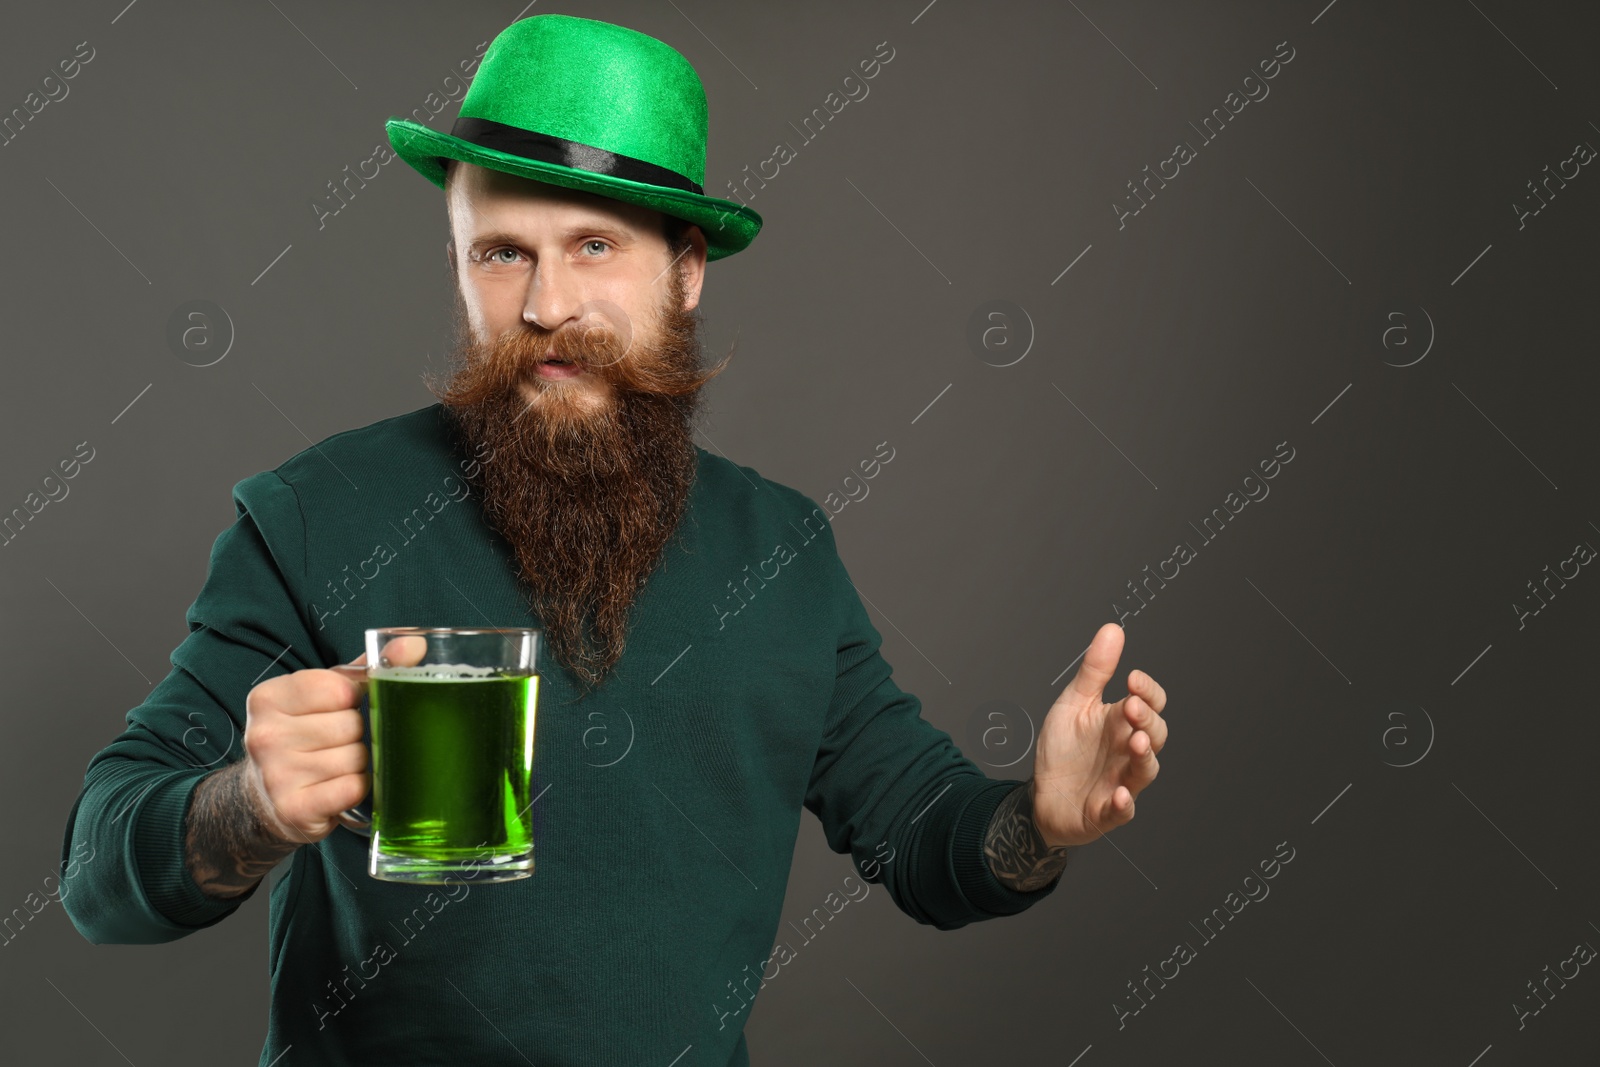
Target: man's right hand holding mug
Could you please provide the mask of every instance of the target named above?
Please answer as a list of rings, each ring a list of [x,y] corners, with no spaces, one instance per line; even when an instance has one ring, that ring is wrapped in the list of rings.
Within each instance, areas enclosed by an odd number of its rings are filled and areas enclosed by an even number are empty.
[[[329,668],[308,668],[271,678],[254,686],[246,697],[245,756],[207,776],[195,788],[186,820],[186,867],[204,894],[221,900],[247,893],[282,858],[302,845],[321,841],[346,820],[342,813],[360,803],[370,791],[369,754],[363,740],[365,726],[358,707],[366,680],[366,653],[350,664]],[[405,665],[422,659],[423,639],[402,637],[393,639],[384,651],[388,663]]]

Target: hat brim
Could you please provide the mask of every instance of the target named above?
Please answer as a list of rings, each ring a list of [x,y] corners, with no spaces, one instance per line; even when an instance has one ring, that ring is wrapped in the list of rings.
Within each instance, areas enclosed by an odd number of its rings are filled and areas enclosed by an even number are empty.
[[[753,240],[764,222],[758,213],[736,202],[662,187],[525,158],[482,147],[406,119],[390,117],[385,126],[392,149],[413,168],[442,190],[445,185],[444,159],[454,159],[540,181],[644,206],[698,225],[707,239],[707,260],[717,260],[745,249]]]

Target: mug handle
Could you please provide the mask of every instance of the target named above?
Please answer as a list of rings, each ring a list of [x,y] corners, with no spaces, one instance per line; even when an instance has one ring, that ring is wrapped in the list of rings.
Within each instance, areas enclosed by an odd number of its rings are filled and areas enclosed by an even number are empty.
[[[338,819],[342,825],[353,832],[366,836],[370,836],[371,831],[369,818],[361,813],[359,806],[339,812]],[[343,675],[364,689],[368,680],[368,667],[361,664],[342,664],[327,668]]]

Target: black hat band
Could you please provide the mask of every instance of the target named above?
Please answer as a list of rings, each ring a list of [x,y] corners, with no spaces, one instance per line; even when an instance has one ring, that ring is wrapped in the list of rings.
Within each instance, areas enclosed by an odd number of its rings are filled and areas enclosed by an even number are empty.
[[[703,187],[682,175],[647,161],[601,149],[596,147],[482,118],[458,117],[451,126],[450,135],[484,148],[543,162],[612,177],[704,195]]]

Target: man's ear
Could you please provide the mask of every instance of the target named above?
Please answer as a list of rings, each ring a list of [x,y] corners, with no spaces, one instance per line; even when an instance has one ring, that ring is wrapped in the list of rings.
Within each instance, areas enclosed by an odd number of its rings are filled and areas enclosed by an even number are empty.
[[[447,261],[452,274],[456,274],[456,251],[454,245],[453,239],[447,241]]]
[[[697,224],[687,231],[692,246],[684,255],[680,265],[685,272],[685,298],[687,306],[684,310],[692,310],[698,305],[707,261],[707,243],[704,233]]]

